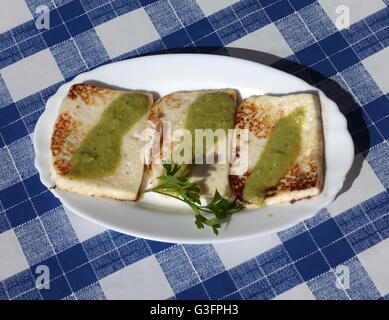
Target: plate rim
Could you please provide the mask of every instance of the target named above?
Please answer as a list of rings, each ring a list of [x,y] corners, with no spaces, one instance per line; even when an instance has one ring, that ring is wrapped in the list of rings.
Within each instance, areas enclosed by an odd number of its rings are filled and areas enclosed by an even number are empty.
[[[33,137],[33,143],[35,154],[35,163],[41,182],[60,200],[62,205],[81,217],[106,228],[137,237],[158,241],[167,242],[190,243],[219,243],[235,241],[253,238],[280,231],[312,217],[317,214],[317,210],[310,215],[306,215],[281,226],[280,228],[275,227],[267,230],[223,238],[216,237],[207,239],[201,238],[177,238],[173,236],[153,235],[121,227],[115,223],[111,223],[92,217],[94,216],[78,210],[70,203],[60,195],[63,191],[51,188],[53,184],[50,179],[46,179],[45,171],[50,171],[42,165],[50,160],[41,159],[44,153],[40,151],[38,138],[40,129],[44,126],[44,121],[49,120],[50,112],[54,112],[53,105],[57,104],[56,115],[64,95],[72,84],[87,81],[87,78],[93,78],[93,73],[100,73],[114,65],[133,63],[140,60],[171,59],[184,57],[186,59],[213,59],[231,61],[236,61],[272,72],[281,74],[285,77],[308,86],[319,95],[321,104],[332,105],[331,117],[337,118],[337,124],[344,136],[342,137],[349,141],[344,148],[348,149],[349,157],[345,159],[346,163],[342,172],[337,181],[339,185],[330,187],[331,193],[327,198],[327,202],[320,209],[329,205],[335,198],[343,186],[346,176],[352,165],[354,158],[354,144],[347,128],[347,121],[345,116],[341,112],[335,102],[327,97],[323,91],[296,77],[288,73],[263,64],[240,58],[213,54],[178,53],[164,54],[150,55],[132,58],[110,63],[80,74],[73,78],[71,81],[63,83],[52,96],[48,99],[43,112],[40,116],[35,127]],[[327,153],[325,148],[325,159]]]

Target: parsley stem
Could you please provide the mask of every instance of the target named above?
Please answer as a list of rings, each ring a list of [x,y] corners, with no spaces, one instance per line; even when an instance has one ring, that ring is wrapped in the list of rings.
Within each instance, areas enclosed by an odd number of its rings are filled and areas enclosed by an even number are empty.
[[[150,190],[153,191],[156,193],[157,193],[171,197],[172,197],[185,203],[186,203],[188,202],[180,198],[170,194],[155,190]]]

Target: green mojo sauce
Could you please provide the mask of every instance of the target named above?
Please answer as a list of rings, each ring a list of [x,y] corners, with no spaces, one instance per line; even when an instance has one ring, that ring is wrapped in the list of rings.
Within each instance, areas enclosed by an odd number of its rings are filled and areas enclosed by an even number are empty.
[[[227,93],[221,92],[212,92],[203,95],[198,98],[189,106],[188,113],[186,118],[185,127],[191,133],[192,141],[192,158],[195,159],[195,130],[198,129],[204,129],[202,130],[210,129],[214,131],[218,129],[223,129],[227,135],[228,129],[232,129],[234,125],[236,108],[234,100]],[[192,166],[190,165],[182,165],[181,169],[177,174],[177,176],[186,176],[190,174]],[[206,138],[204,135],[203,140],[203,157],[205,157],[206,151],[212,146],[206,145]],[[213,143],[217,143],[217,137],[216,134]]]
[[[145,115],[150,106],[149,100],[146,95],[139,93],[124,93],[117,98],[104,110],[98,123],[94,126],[83,140],[73,156],[69,172],[67,176],[73,179],[90,179],[103,177],[112,174],[120,163],[121,155],[121,143],[123,137],[141,117]]]
[[[198,98],[190,105],[185,125],[185,129],[189,130],[194,138],[195,133],[195,129],[213,129],[211,130],[223,129],[226,131],[234,126],[235,108],[235,104],[232,98],[227,93],[221,92],[213,92],[202,95]]]
[[[280,119],[270,134],[267,142],[262,153],[251,174],[246,181],[243,191],[243,199],[262,208],[267,189],[277,184],[287,170],[291,168],[296,159],[300,149],[301,139],[301,129],[303,120],[305,115],[305,111],[303,107],[299,107],[286,117]]]

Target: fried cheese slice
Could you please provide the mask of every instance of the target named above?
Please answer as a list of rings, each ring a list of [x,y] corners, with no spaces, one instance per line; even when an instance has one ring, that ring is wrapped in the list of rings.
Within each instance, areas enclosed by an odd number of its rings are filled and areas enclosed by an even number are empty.
[[[226,128],[233,129],[236,106],[237,94],[235,90],[225,89],[227,90],[205,90],[181,92],[172,93],[161,98],[154,103],[149,119],[152,123],[155,131],[162,133],[155,142],[160,146],[160,152],[156,160],[155,153],[151,158],[148,168],[149,176],[154,187],[159,183],[158,179],[164,172],[162,162],[167,160],[182,148],[183,143],[182,139],[174,139],[176,133],[188,127],[193,127],[188,121],[188,116],[195,118],[198,116],[204,118],[204,124],[200,124],[201,129],[206,129],[207,123],[220,120],[219,117],[223,118],[222,123],[227,118],[231,120]],[[223,129],[224,134],[218,137],[217,142],[223,145],[227,148],[222,151],[218,149],[219,144],[207,154],[207,158],[212,152],[214,164],[207,164],[205,159],[203,164],[195,164],[191,167],[191,171],[189,181],[199,184],[201,196],[213,196],[216,190],[224,197],[231,197],[231,190],[228,177],[229,173],[229,167],[228,158],[223,156],[228,152],[228,130]],[[205,107],[202,111],[198,111],[196,104],[200,99],[208,100],[206,98],[213,94],[222,95],[225,100],[230,100],[228,107],[224,107],[220,106],[220,113],[219,115],[217,103]],[[166,139],[167,135],[171,135],[173,139]],[[169,127],[168,131],[164,129],[165,125]],[[223,109],[224,116],[221,114]]]
[[[141,160],[140,152],[142,148],[141,133],[146,126],[153,99],[152,94],[148,93],[106,89],[87,84],[75,84],[70,89],[60,107],[51,138],[51,151],[50,172],[52,180],[56,187],[62,190],[93,196],[103,197],[121,200],[136,200],[142,180],[144,169],[144,164]]]
[[[299,110],[303,111],[304,115],[301,119],[300,142],[292,165],[283,173],[276,183],[265,190],[263,196],[263,206],[295,201],[312,197],[317,195],[321,192],[324,180],[324,143],[320,101],[316,95],[303,93],[281,96],[255,96],[245,99],[239,106],[237,111],[235,128],[248,130],[248,140],[245,145],[237,146],[239,154],[239,149],[245,149],[248,155],[248,166],[247,171],[236,174],[233,161],[230,168],[230,179],[234,194],[240,202],[250,205],[256,205],[244,198],[246,184],[254,169],[258,167],[259,161],[265,157],[270,160],[275,159],[276,155],[263,155],[265,147],[269,150],[268,142],[270,136],[282,119],[286,118]],[[287,141],[287,137],[281,137],[277,147],[280,153],[289,146],[283,144],[283,140]],[[262,171],[262,177],[270,173]],[[267,167],[262,166],[262,170]]]

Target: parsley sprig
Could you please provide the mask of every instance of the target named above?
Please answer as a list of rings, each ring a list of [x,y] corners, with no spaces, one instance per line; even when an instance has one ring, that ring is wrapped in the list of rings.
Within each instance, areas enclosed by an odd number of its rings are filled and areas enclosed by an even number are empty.
[[[221,226],[221,222],[227,218],[230,215],[243,209],[244,207],[235,201],[231,202],[221,196],[217,190],[216,191],[211,201],[205,206],[201,205],[200,196],[200,189],[197,184],[188,181],[186,177],[180,175],[180,172],[185,171],[184,165],[175,164],[172,162],[163,164],[166,174],[159,177],[158,178],[162,183],[153,188],[145,190],[141,193],[153,192],[172,197],[185,203],[195,212],[195,224],[200,230],[206,226],[212,227],[213,231],[216,235],[220,232],[218,230]],[[208,218],[201,214],[202,212],[215,215],[211,218]]]

